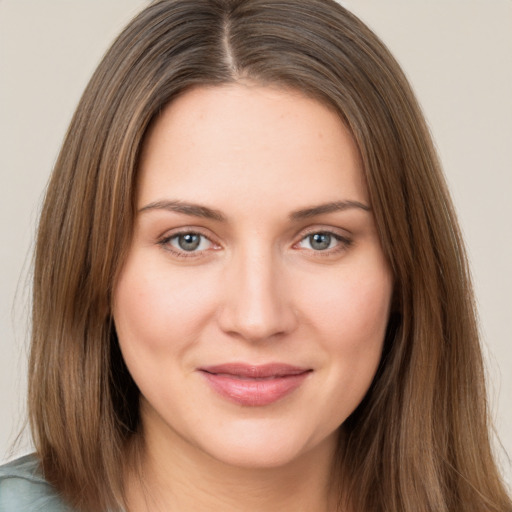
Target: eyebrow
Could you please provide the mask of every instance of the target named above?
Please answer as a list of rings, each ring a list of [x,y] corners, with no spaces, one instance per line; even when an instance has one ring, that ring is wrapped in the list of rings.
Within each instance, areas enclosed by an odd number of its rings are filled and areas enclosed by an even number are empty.
[[[151,203],[139,209],[139,213],[155,210],[165,210],[169,211],[197,217],[205,218],[222,222],[226,222],[227,218],[223,213],[218,210],[201,205],[175,200],[160,200]],[[301,220],[325,214],[353,209],[359,209],[369,212],[371,208],[365,204],[358,201],[347,200],[345,201],[336,201],[323,204],[298,210],[290,214],[289,218],[294,221]]]
[[[138,212],[141,213],[153,210],[166,210],[192,216],[205,218],[223,222],[226,222],[226,217],[218,210],[204,206],[191,203],[182,202],[177,200],[159,200],[151,203],[141,208]]]
[[[301,220],[325,214],[357,208],[367,212],[371,212],[371,208],[367,205],[358,201],[347,200],[345,201],[336,201],[298,210],[290,214],[291,220]]]

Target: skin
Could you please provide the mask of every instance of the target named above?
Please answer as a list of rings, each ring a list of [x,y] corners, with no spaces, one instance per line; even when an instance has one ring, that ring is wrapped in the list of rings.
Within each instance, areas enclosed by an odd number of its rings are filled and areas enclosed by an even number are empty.
[[[334,511],[335,491],[330,480],[340,426],[360,403],[372,381],[380,359],[392,294],[392,276],[379,241],[356,146],[337,114],[320,103],[296,92],[247,83],[217,87],[199,87],[182,95],[164,110],[145,140],[141,162],[137,203],[139,209],[131,247],[114,293],[114,317],[123,357],[140,391],[144,444],[142,465],[144,485],[132,474],[128,479],[130,508],[136,510]],[[285,363],[311,370],[300,386],[282,399],[265,406],[246,406],[231,402],[214,390],[197,368],[239,361],[250,364]],[[198,233],[200,244],[195,250],[183,250],[183,233]],[[214,218],[203,217],[204,211],[191,208],[175,211],[176,202],[198,205],[215,211]],[[329,242],[326,249],[314,244],[311,234],[318,233]],[[310,210],[329,203],[332,211]],[[345,201],[345,209],[331,207]]]

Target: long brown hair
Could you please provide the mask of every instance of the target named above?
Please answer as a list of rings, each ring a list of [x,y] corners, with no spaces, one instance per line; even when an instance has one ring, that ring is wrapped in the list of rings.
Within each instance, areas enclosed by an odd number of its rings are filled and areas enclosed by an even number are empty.
[[[112,290],[131,239],[138,158],[148,125],[171,100],[187,89],[198,84],[216,85],[244,79],[298,90],[335,108],[358,144],[381,241],[394,274],[395,296],[380,367],[366,398],[344,424],[338,458],[353,507],[362,511],[512,511],[494,462],[489,441],[483,371],[469,271],[455,215],[425,121],[403,73],[384,45],[363,23],[332,0],[161,0],[150,5],[128,25],[107,53],[87,87],[71,123],[49,185],[39,227],[34,270],[32,344],[29,375],[29,407],[32,432],[45,476],[77,508],[93,511],[116,507],[123,503],[123,468],[128,445],[139,431],[139,394],[120,355],[110,310]]]

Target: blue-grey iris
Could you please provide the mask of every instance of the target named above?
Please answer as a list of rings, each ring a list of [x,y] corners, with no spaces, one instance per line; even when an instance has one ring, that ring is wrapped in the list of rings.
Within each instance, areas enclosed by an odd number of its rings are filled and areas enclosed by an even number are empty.
[[[179,247],[185,251],[192,251],[198,248],[200,244],[201,240],[201,235],[192,233],[183,234],[178,236],[178,243]]]
[[[316,233],[309,236],[309,241],[312,248],[316,250],[324,250],[330,247],[331,241],[331,235],[328,233]]]

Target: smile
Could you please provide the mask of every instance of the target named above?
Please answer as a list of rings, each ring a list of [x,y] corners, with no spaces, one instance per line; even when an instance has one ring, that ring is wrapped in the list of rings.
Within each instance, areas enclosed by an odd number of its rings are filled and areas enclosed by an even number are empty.
[[[297,367],[285,364],[276,363],[258,366],[240,363],[228,364],[200,368],[199,370],[213,390],[225,398],[242,406],[263,406],[271,404],[290,394],[300,386],[312,371],[311,369]]]

